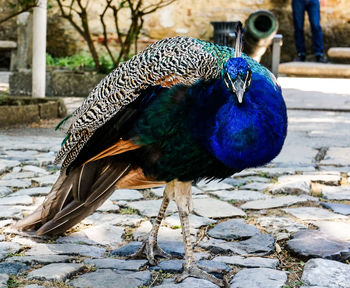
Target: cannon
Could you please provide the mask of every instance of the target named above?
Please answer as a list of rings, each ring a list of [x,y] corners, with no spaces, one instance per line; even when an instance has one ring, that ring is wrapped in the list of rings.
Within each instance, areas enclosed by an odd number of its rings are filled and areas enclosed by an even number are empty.
[[[245,37],[244,52],[248,55],[254,59],[259,62],[262,56],[266,52],[267,47],[271,45],[278,28],[278,21],[274,15],[270,11],[264,10],[259,10],[249,15],[245,23]]]
[[[272,12],[265,10],[258,10],[249,15],[245,23],[244,44],[244,48],[243,52],[259,62],[262,56],[270,45],[273,44],[272,62],[271,69],[273,73],[277,76],[278,72],[278,66],[280,58],[280,47],[282,44],[282,35],[276,34],[278,27],[278,21]],[[235,20],[230,22],[211,22],[214,28],[214,43],[226,46],[233,47],[235,42],[235,32],[237,23]]]

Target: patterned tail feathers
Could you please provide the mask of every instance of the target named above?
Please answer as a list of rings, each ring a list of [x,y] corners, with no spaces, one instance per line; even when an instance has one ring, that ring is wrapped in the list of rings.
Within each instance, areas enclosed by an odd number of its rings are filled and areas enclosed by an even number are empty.
[[[88,131],[87,129],[83,130],[78,133],[70,134],[69,133],[62,144],[62,146],[59,152],[58,152],[54,161],[55,166],[56,165],[62,161],[64,159],[63,163],[62,164],[62,169],[64,169],[68,167],[71,162],[75,159],[84,145],[89,139],[92,135],[93,133]]]
[[[64,232],[91,214],[100,206],[104,203],[113,192],[118,181],[130,171],[130,164],[119,162],[111,162],[110,159],[102,159],[87,164],[71,171],[67,177],[64,172],[60,176],[42,205],[32,214],[17,223],[15,228],[24,230],[37,229],[37,235],[56,235]]]

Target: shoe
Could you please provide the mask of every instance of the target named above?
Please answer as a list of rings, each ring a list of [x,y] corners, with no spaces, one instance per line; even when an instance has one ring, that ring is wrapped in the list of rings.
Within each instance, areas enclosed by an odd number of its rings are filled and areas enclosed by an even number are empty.
[[[305,62],[306,56],[304,54],[300,54],[300,52],[294,60],[296,62]]]
[[[323,54],[318,54],[320,55],[316,55],[316,62],[323,63],[328,63],[328,61],[327,57]]]

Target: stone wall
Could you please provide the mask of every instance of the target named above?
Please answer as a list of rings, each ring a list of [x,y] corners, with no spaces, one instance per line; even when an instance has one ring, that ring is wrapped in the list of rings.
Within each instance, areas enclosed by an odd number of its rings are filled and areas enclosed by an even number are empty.
[[[106,75],[98,74],[95,72],[75,72],[67,70],[48,70],[46,73],[46,96],[51,97],[86,97],[90,92]],[[31,70],[21,69],[21,71],[12,72],[9,77],[10,95],[17,96],[30,96],[32,92],[32,77]]]
[[[207,40],[212,39],[213,29],[209,22],[214,21],[232,21],[239,20],[244,21],[248,15],[258,9],[267,9],[274,12],[280,23],[279,33],[284,35],[284,44],[282,48],[282,61],[290,61],[295,55],[292,22],[291,0],[194,0],[190,1],[179,0],[170,6],[164,8],[146,17],[139,47],[143,47],[155,40],[170,36],[183,35],[195,37]],[[322,0],[328,2],[321,9],[322,26],[324,31],[325,44],[326,50],[331,46],[350,46],[350,6],[347,0]],[[58,10],[54,0],[51,0],[48,20],[48,52],[56,56],[70,55],[88,49],[82,38],[71,26],[66,20],[58,16]],[[89,10],[91,17],[91,30],[97,43],[101,38],[102,28],[98,16],[101,12],[103,0],[92,1]],[[0,27],[0,39],[15,39],[15,22],[11,21]],[[306,35],[308,50],[311,55],[311,36],[308,23],[306,19]],[[108,25],[112,40],[116,40],[113,28],[113,23],[109,20]],[[6,1],[0,0],[0,13],[4,8]],[[124,14],[125,24],[128,20],[128,15]]]

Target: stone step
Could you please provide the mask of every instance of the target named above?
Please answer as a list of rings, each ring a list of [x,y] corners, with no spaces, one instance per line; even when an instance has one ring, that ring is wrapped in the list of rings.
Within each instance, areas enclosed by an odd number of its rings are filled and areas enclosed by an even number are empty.
[[[279,65],[279,74],[284,74],[290,76],[300,76],[317,77],[346,78],[350,78],[350,64],[337,64],[325,63],[327,64],[312,62],[286,62],[288,63],[283,63]]]
[[[350,58],[350,47],[333,47],[329,49],[327,53],[329,57],[336,58]]]
[[[17,43],[13,41],[1,40],[0,41],[0,49],[4,49],[8,50],[9,49],[13,49],[17,48]]]

